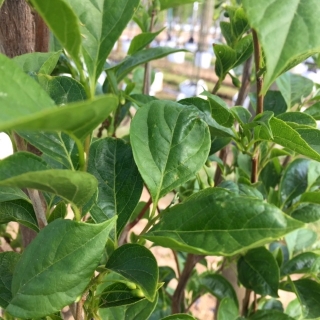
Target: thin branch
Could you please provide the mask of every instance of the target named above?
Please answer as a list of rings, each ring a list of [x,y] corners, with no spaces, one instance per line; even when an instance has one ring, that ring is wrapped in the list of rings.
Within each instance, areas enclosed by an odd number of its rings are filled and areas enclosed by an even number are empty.
[[[76,305],[76,315],[75,320],[83,320],[83,304],[84,306],[85,298],[83,297],[82,296],[80,300]]]
[[[176,262],[177,272],[178,278],[180,278],[181,274],[180,266],[179,263],[178,256],[176,251],[172,249],[172,252],[174,256],[175,264]]]
[[[246,316],[248,314],[250,299],[251,293],[252,291],[248,289],[246,289],[245,294],[245,296],[243,300],[242,307],[242,316]]]
[[[250,79],[252,63],[252,56],[251,56],[245,62],[242,74],[241,86],[239,91],[237,99],[235,103],[236,106],[243,105],[244,102],[249,88],[250,83]]]
[[[185,288],[195,266],[203,257],[203,256],[198,255],[188,254],[185,264],[185,266],[183,270],[179,279],[178,285],[176,289],[172,298],[172,314],[183,312],[185,312],[185,306],[182,305],[184,297],[184,292]]]
[[[219,185],[222,181],[222,171],[219,165],[217,163],[216,170],[214,178],[214,186],[215,186]],[[227,159],[228,153],[228,146],[227,146],[220,150],[219,157],[224,164],[225,164]]]
[[[258,152],[256,152],[256,154],[252,157],[252,161],[251,178],[251,183],[255,183],[258,182],[258,163],[259,165],[258,156]]]

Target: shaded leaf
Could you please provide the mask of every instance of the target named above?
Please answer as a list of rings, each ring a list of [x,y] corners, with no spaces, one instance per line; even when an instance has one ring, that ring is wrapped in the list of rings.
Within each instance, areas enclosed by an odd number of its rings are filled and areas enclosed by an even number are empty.
[[[264,98],[264,108],[263,106],[264,111],[272,111],[274,114],[276,116],[283,113],[287,111],[287,105],[280,91],[273,91],[269,90],[266,94]]]
[[[190,315],[186,314],[173,314],[175,315],[171,315],[161,319],[162,320],[195,320],[195,318]]]
[[[157,263],[152,253],[146,248],[140,245],[134,244],[125,244],[114,251],[106,264],[106,268],[120,274],[129,280],[137,284],[141,289],[146,298],[153,302],[156,296],[158,279],[158,270]]]
[[[319,204],[309,203],[302,203],[291,213],[291,217],[295,219],[299,220],[305,223],[309,223],[318,221],[320,218],[320,202]],[[320,194],[317,194],[316,196],[317,200],[320,195]],[[305,195],[304,193],[303,196]]]
[[[276,310],[258,310],[258,311],[249,317],[248,320],[271,320],[269,319],[276,320],[293,320],[295,319],[286,314]]]
[[[286,235],[285,238],[289,252],[291,257],[296,253],[303,251],[305,249],[310,247],[317,239],[317,233],[312,230],[308,229],[298,229]]]
[[[66,204],[62,201],[58,203],[53,210],[47,220],[48,220],[48,223],[50,223],[57,219],[63,219],[66,217],[67,213],[67,209]]]
[[[165,10],[174,7],[186,4],[192,3],[196,2],[193,0],[159,0],[160,2],[161,10]]]
[[[12,281],[12,293],[13,297],[6,311],[16,317],[27,318],[38,318],[55,312],[76,300],[78,296],[82,294],[92,277],[95,269],[98,265],[105,247],[106,240],[115,223],[115,218],[103,223],[94,225],[77,222],[69,220],[56,220],[41,230],[39,234],[25,250],[22,255],[15,269]]]
[[[262,201],[250,197],[238,196],[220,188],[208,188],[191,196],[184,202],[165,210],[162,214],[160,221],[143,237],[160,245],[182,251],[198,254],[221,255],[233,255],[244,250],[262,245],[280,237],[294,229],[301,227],[301,223],[285,215],[277,208]]]
[[[311,273],[311,271],[315,271],[313,269],[313,265],[320,260],[320,256],[312,252],[304,252],[294,257],[283,265],[281,269],[281,273],[282,275],[286,275],[300,273]]]
[[[239,313],[238,306],[236,305],[234,300],[228,297],[225,297],[220,303],[219,305],[217,317],[217,320],[237,320],[239,315]]]
[[[304,112],[305,113],[311,116],[316,120],[320,120],[320,102],[316,102],[315,104],[307,108]]]
[[[0,202],[2,202],[20,199],[30,202],[30,200],[26,194],[20,189],[19,188],[5,187],[0,187]]]

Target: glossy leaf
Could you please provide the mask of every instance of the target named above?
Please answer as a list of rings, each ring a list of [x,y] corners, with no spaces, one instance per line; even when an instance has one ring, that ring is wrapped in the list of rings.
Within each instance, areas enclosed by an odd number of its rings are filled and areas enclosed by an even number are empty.
[[[38,112],[35,110],[34,114],[16,116],[16,115],[6,121],[0,121],[0,130],[8,130],[12,129],[19,130],[32,130],[55,131],[62,131],[71,132],[80,139],[83,139],[117,107],[118,103],[117,97],[110,95],[106,95],[93,100],[87,100],[83,102],[74,103],[60,108],[56,107]],[[12,106],[11,102],[8,106]],[[68,122],[64,120],[68,118]]]
[[[249,251],[243,256],[238,260],[238,264],[237,268],[239,281],[248,289],[253,290],[254,292],[263,296],[269,295],[274,297],[278,297],[279,275],[279,269],[276,261],[272,254],[264,247],[259,247],[261,248],[256,248]]]
[[[52,77],[48,75],[39,75],[38,78],[39,82],[52,99],[54,100],[57,105],[64,105],[70,103],[84,100],[87,98],[84,87],[77,81],[72,78],[64,76],[60,76]]]
[[[312,128],[297,128],[296,130],[301,137],[307,142],[309,146],[319,154],[320,154],[320,146],[319,142],[320,136],[320,130]]]
[[[284,204],[290,205],[290,202],[305,191],[306,191],[308,184],[308,174],[309,160],[305,159],[296,159],[288,165],[284,173],[280,183],[279,189],[282,202]]]
[[[319,204],[309,203],[302,203],[291,213],[291,217],[295,219],[299,220],[305,223],[309,223],[318,221],[320,218],[320,202]],[[320,195],[320,194],[316,194],[316,198],[317,200]]]
[[[320,193],[316,191],[314,192],[307,192],[303,193],[300,199],[300,202],[308,202],[316,204],[320,204],[320,200],[319,197]]]
[[[125,244],[113,252],[106,265],[106,268],[120,274],[129,280],[137,284],[141,289],[147,299],[151,301],[154,301],[156,295],[158,279],[158,270],[157,263],[152,253],[146,248],[140,245],[134,244]]]
[[[0,186],[16,187],[21,188],[29,188],[36,189],[58,195],[80,207],[86,203],[89,200],[96,190],[97,186],[97,181],[91,174],[84,172],[79,172],[68,170],[50,170],[42,160],[31,153],[19,152],[5,159],[0,162]]]
[[[98,181],[98,187],[99,191],[97,199],[94,206],[90,212],[94,220],[98,222],[104,221],[116,215],[118,216],[117,223],[117,234],[119,235],[126,224],[138,203],[143,189],[143,182],[133,158],[131,147],[122,140],[110,138],[95,141],[90,148],[88,167],[88,172],[95,176]]]
[[[159,31],[155,32],[146,32],[136,35],[132,40],[127,54],[130,55],[134,54],[139,51],[143,49],[155,39],[164,29],[160,29]]]
[[[72,8],[81,22],[80,33],[84,35],[82,42],[82,52],[92,83],[91,85],[94,86],[96,81],[103,69],[106,59],[112,50],[115,43],[118,39],[132,17],[139,3],[139,0],[91,0],[83,2],[82,0],[65,0]]]
[[[262,309],[265,310],[277,310],[282,312],[284,311],[283,307],[282,302],[276,299],[269,299],[263,304]]]
[[[285,122],[294,123],[294,124],[306,126],[313,127],[315,128],[317,124],[316,125],[316,121],[310,116],[304,113],[298,112],[287,112],[277,116],[279,117],[276,118],[280,119]]]
[[[228,297],[226,297],[220,302],[217,315],[217,320],[237,320],[239,316],[239,312],[238,307],[235,303],[234,300]]]
[[[193,0],[159,0],[160,2],[161,10],[165,10],[174,7],[186,4],[192,3],[196,2]]]
[[[209,273],[204,273],[199,276],[199,286],[204,289],[211,294],[221,301],[223,301],[224,298],[228,298],[232,300],[235,307],[238,309],[238,301],[237,296],[232,285],[222,276],[218,274],[211,273],[207,272]]]
[[[19,254],[15,252],[2,252],[4,253],[0,253],[0,307],[5,308],[6,308],[10,301],[12,297],[11,288],[12,278],[14,270],[16,264],[20,258],[20,254]]]
[[[111,70],[114,70],[118,81],[119,82],[124,79],[126,75],[127,75],[135,68],[140,65],[150,61],[162,58],[168,55],[176,52],[185,51],[181,49],[175,49],[168,47],[154,47],[156,48],[151,48],[139,51],[132,55],[127,57],[120,63],[114,67],[111,68]],[[127,0],[130,1],[132,0]]]
[[[280,74],[301,62],[310,56],[318,52],[320,48],[320,40],[318,36],[320,32],[320,26],[318,22],[318,18],[320,11],[317,0],[308,1],[306,6],[304,0],[295,0],[289,2],[285,0],[276,1],[270,0],[261,1],[251,0],[244,0],[243,5],[247,15],[250,24],[257,32],[266,58],[267,72],[264,78],[263,92],[265,93],[272,83]],[[279,21],[280,17],[282,22],[280,28],[275,27],[275,21]]]
[[[54,69],[58,62],[61,52],[62,51],[54,52],[43,53],[37,52],[29,53],[14,57],[14,60],[22,69],[25,73],[32,74],[38,74],[38,73],[50,75]]]
[[[163,101],[154,101],[138,110],[131,124],[131,142],[135,161],[143,178],[149,189],[153,199],[157,203],[160,198],[175,188],[192,178],[195,174],[204,164],[207,158],[210,147],[210,134],[207,126],[199,117],[199,113],[195,107],[183,106],[175,102]]]
[[[304,252],[294,257],[283,265],[281,269],[281,273],[282,275],[286,275],[300,273],[311,273],[314,264],[320,261],[320,256],[312,252]]]
[[[296,253],[298,253],[310,247],[317,239],[317,234],[315,231],[308,229],[298,229],[286,235],[285,238],[289,252],[291,257]]]
[[[0,202],[0,224],[4,224],[13,221],[15,221],[36,231],[39,231],[39,229],[37,221],[33,207],[29,202],[22,200],[12,200],[14,201]]]
[[[313,105],[307,108],[304,112],[305,113],[311,116],[316,120],[320,120],[320,102],[318,102]]]
[[[190,315],[186,314],[173,314],[175,315],[171,315],[161,319],[162,320],[195,320],[195,318]]]
[[[143,299],[133,304],[122,306],[107,308],[99,309],[99,313],[102,319],[115,320],[123,319],[134,320],[148,319],[154,310],[157,304],[158,300],[158,293],[153,302],[148,301],[147,299]]]
[[[227,45],[220,44],[222,45],[215,44],[213,47],[216,58],[215,67],[215,71],[218,77],[222,79],[224,79],[227,74],[232,68],[236,60],[236,52],[232,48]]]
[[[300,222],[296,221],[285,215],[277,208],[262,201],[249,197],[239,196],[220,188],[208,188],[189,197],[187,201],[165,210],[159,223],[154,226],[144,237],[149,240],[160,245],[178,250],[197,254],[220,255],[233,255],[248,249],[262,245],[280,237],[289,232],[302,226]]]
[[[295,319],[286,314],[276,310],[258,310],[258,311],[248,318],[248,320],[271,320],[269,319],[276,320],[293,320]]]
[[[34,0],[30,0],[31,3],[49,27],[59,41],[62,45],[68,52],[73,59],[77,62],[79,61],[80,48],[81,44],[81,36],[79,26],[79,21],[76,16],[74,12],[68,4],[63,0],[50,1]]]
[[[67,210],[66,204],[62,201],[55,206],[55,207],[50,214],[50,215],[47,220],[48,220],[48,223],[50,223],[57,219],[64,219],[68,213]]]
[[[36,318],[56,312],[65,306],[73,302],[78,296],[82,294],[92,277],[95,269],[98,265],[105,247],[106,240],[115,223],[115,219],[111,219],[101,224],[88,224],[66,220],[56,220],[40,231],[38,235],[25,250],[15,269],[12,281],[12,292],[13,298],[6,310],[15,317],[28,318]]]
[[[280,91],[273,91],[269,90],[266,94],[264,98],[264,111],[272,111],[274,114],[276,116],[283,113],[287,111],[287,105]]]
[[[20,189],[18,188],[4,187],[0,187],[0,203],[2,202],[20,199],[30,202],[30,200],[26,194]]]

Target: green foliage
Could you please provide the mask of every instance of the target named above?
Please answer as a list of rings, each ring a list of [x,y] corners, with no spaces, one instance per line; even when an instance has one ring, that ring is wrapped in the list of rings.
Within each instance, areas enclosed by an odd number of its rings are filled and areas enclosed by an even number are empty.
[[[170,320],[195,319],[191,306],[204,294],[210,294],[219,301],[216,313],[218,320],[283,320],[320,318],[319,251],[320,189],[320,132],[316,127],[320,117],[319,95],[310,79],[286,71],[307,58],[320,53],[319,5],[316,0],[274,1],[219,1],[215,5],[225,16],[220,25],[224,41],[214,45],[216,84],[213,90],[177,102],[161,100],[142,93],[145,72],[141,66],[182,49],[148,46],[164,29],[153,30],[158,12],[195,1],[177,0],[152,0],[147,4],[138,0],[63,0],[51,1],[29,0],[30,4],[40,15],[51,30],[55,49],[48,53],[33,52],[10,59],[0,54],[0,129],[9,135],[14,145],[14,154],[0,161],[0,237],[13,252],[0,252],[0,306],[3,319],[62,320],[62,308],[75,303],[85,319]],[[125,58],[113,57],[112,49],[131,19],[137,23],[142,32],[134,37]],[[240,104],[231,107],[217,92],[228,75],[239,90]],[[170,248],[175,258],[176,268],[158,264],[153,246]],[[248,110],[241,106],[249,81],[257,82],[257,97],[250,93],[252,108]],[[292,292],[296,297],[285,310],[278,296],[278,289]],[[237,269],[237,281],[224,277],[222,271],[228,267]],[[236,292],[240,285],[246,288],[247,299],[239,302]],[[26,227],[34,233],[31,244],[26,243]],[[218,256],[218,266],[210,263],[206,256]],[[16,234],[9,227],[16,221],[20,226]],[[171,200],[165,209],[161,204],[165,196]],[[200,263],[206,272],[197,273],[196,263]],[[297,281],[290,280],[293,273],[302,275]],[[247,60],[256,56],[252,70]],[[106,76],[103,84],[97,81],[102,74]],[[242,68],[244,81],[240,82],[239,73]],[[275,81],[278,89],[268,90]],[[179,284],[173,289],[171,280]],[[149,200],[140,197],[149,193]]]

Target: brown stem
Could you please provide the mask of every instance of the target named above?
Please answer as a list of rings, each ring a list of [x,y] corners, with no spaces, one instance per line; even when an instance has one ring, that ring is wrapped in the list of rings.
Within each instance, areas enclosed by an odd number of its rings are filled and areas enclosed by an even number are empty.
[[[252,157],[252,161],[251,178],[251,183],[255,183],[258,182],[258,161],[259,163],[258,158],[258,154],[256,151],[256,154]]]
[[[184,291],[187,283],[192,273],[193,269],[198,262],[203,258],[203,256],[188,254],[185,264],[185,266],[183,270],[179,279],[178,285],[176,289],[172,298],[172,314],[181,313],[185,312],[185,306],[182,305],[184,297]]]
[[[176,251],[172,249],[172,252],[174,256],[175,264],[176,262],[177,272],[178,278],[180,278],[181,274],[180,266],[179,263],[178,256]]]
[[[246,289],[245,294],[245,296],[243,300],[242,309],[242,316],[246,316],[248,314],[250,299],[251,293],[252,291],[248,289]]]
[[[150,88],[151,84],[151,72],[150,63],[146,63],[145,66],[144,73],[143,92],[144,94],[149,95]],[[149,29],[149,33],[153,31],[153,27],[156,14],[156,10],[154,8],[151,13],[151,17]],[[147,48],[149,47],[148,45]]]
[[[83,297],[82,296],[80,300],[76,305],[76,315],[75,320],[83,320],[83,304],[84,306],[85,298]]]
[[[222,171],[219,165],[217,164],[216,170],[214,178],[214,186],[215,186],[219,185],[222,181]],[[219,157],[225,165],[227,159],[228,151],[228,146],[227,146],[220,150]]]
[[[241,86],[238,95],[235,105],[237,105],[238,106],[243,104],[245,99],[246,98],[250,83],[250,78],[252,63],[252,56],[250,56],[250,58],[246,60],[243,70],[242,77]]]

